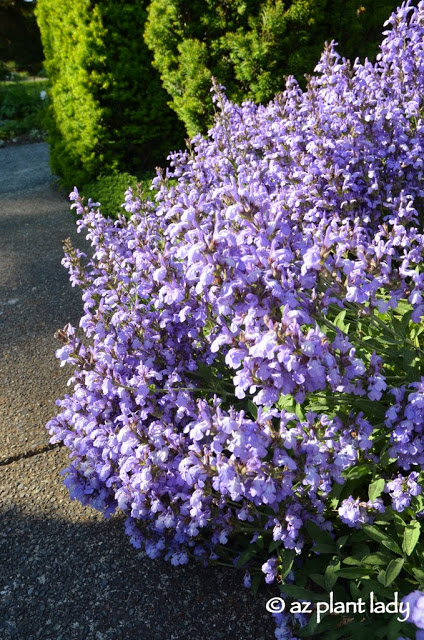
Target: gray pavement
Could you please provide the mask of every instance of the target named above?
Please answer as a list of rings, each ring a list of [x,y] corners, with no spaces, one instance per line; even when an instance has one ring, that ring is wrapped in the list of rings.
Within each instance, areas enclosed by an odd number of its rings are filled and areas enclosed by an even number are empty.
[[[266,600],[276,591],[264,591],[255,598],[242,587],[242,576],[235,571],[218,568],[204,568],[196,564],[174,567],[162,561],[153,561],[130,545],[124,533],[122,514],[105,521],[98,512],[70,500],[59,473],[68,464],[68,451],[61,447],[50,447],[44,424],[56,413],[55,400],[65,394],[71,371],[59,366],[53,354],[59,345],[52,334],[68,322],[76,325],[81,312],[80,292],[70,286],[66,271],[61,265],[63,239],[70,237],[76,245],[84,249],[83,239],[77,235],[67,200],[55,187],[48,166],[48,148],[44,143],[0,148],[0,640],[273,640],[274,623],[265,609]]]

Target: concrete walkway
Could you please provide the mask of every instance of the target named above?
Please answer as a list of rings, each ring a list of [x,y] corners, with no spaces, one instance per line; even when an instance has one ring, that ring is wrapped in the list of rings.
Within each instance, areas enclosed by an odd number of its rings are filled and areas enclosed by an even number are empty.
[[[68,322],[77,325],[81,310],[79,291],[71,288],[66,271],[61,265],[63,239],[70,236],[74,243],[83,249],[83,240],[76,233],[68,202],[54,187],[48,165],[48,147],[43,143],[0,149],[0,640],[273,640],[274,623],[265,609],[266,601],[275,591],[261,593],[255,598],[242,587],[242,575],[234,571],[216,568],[204,569],[195,564],[175,568],[164,562],[151,560],[130,545],[123,531],[122,515],[105,521],[99,513],[70,500],[61,482],[60,471],[67,466],[67,449],[49,446],[44,424],[56,413],[55,400],[65,394],[71,371],[59,367],[53,353],[60,346],[52,334]]]

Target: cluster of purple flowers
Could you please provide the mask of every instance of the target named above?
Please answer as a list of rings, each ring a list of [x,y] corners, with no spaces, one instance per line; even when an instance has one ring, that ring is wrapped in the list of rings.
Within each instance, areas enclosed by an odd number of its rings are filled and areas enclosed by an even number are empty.
[[[416,590],[404,597],[402,601],[403,605],[408,607],[408,614],[407,621],[415,625],[418,630],[416,633],[415,640],[424,640],[424,592]],[[403,640],[405,639],[399,638],[397,640]]]
[[[96,202],[84,207],[76,188],[70,196],[81,218],[77,224],[94,246],[94,256],[85,267],[80,264],[84,255],[68,246],[65,261],[73,284],[83,288],[84,314],[79,324],[90,341],[78,339],[75,329],[67,325],[58,358],[74,366],[73,392],[58,402],[61,413],[47,424],[54,442],[62,442],[72,451],[65,481],[72,496],[109,514],[118,508],[128,514],[126,528],[134,546],[144,545],[149,557],[163,556],[175,564],[187,562],[190,555],[213,558],[213,548],[241,530],[254,537],[266,530],[287,549],[302,550],[304,521],[313,520],[331,531],[327,500],[335,484],[343,484],[345,471],[365,460],[378,464],[371,417],[352,411],[346,420],[326,412],[307,411],[304,417],[278,407],[282,397],[290,395],[300,405],[315,393],[379,401],[394,394],[396,402],[386,410],[386,426],[392,454],[409,476],[399,476],[397,466],[387,478],[387,492],[395,509],[401,512],[420,491],[416,471],[424,462],[423,420],[424,382],[416,382],[414,394],[390,385],[383,352],[360,345],[334,321],[339,311],[352,311],[383,331],[381,314],[395,310],[401,302],[410,306],[412,323],[420,323],[424,315],[423,233],[422,226],[424,135],[424,1],[414,8],[407,3],[393,16],[376,64],[341,61],[331,44],[325,51],[306,93],[290,78],[286,90],[267,106],[230,104],[219,87],[214,90],[220,113],[207,139],[197,136],[188,151],[170,155],[171,167],[152,182],[158,191],[155,203],[142,201],[128,189],[124,206],[130,217],[112,221],[103,217]],[[385,508],[384,497],[371,502],[352,495],[338,508],[339,519],[350,526],[360,526]],[[277,577],[276,559],[271,556],[262,568],[269,582]]]
[[[379,512],[384,512],[385,509],[383,501],[380,497],[373,501],[370,500],[361,502],[360,498],[353,499],[353,496],[348,496],[350,497],[344,500],[338,510],[339,518],[350,527],[354,527],[361,524],[372,522],[372,514]]]
[[[404,386],[392,390],[396,403],[390,407],[386,414],[385,424],[390,430],[391,447],[390,454],[398,460],[398,464],[402,469],[407,470],[417,465],[422,468],[424,464],[424,378],[419,381],[408,385],[417,391],[407,394]]]
[[[276,625],[275,636],[276,640],[300,640],[294,636],[292,630],[294,622],[298,624],[303,627],[306,623],[305,616],[301,614],[295,614],[290,616],[286,614],[282,613],[274,613],[273,615]]]

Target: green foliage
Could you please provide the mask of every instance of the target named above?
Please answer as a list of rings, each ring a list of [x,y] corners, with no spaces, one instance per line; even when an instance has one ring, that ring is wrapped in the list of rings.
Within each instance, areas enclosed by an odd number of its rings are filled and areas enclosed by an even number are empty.
[[[397,619],[405,616],[393,604],[411,591],[424,589],[424,543],[423,530],[424,498],[422,494],[412,497],[410,505],[400,512],[391,507],[374,514],[372,523],[361,524],[358,529],[346,525],[336,514],[343,501],[351,496],[359,498],[362,505],[385,497],[387,480],[394,476],[398,461],[389,457],[388,430],[384,423],[384,415],[393,402],[388,393],[378,402],[353,394],[316,392],[310,394],[300,406],[291,395],[280,396],[278,408],[296,414],[301,420],[309,412],[325,413],[329,418],[336,416],[346,423],[349,415],[363,413],[364,417],[376,425],[372,435],[372,450],[376,457],[375,462],[359,458],[357,464],[343,472],[344,484],[334,484],[328,499],[328,509],[322,515],[334,525],[331,533],[311,521],[306,521],[305,545],[299,558],[293,550],[284,548],[282,541],[273,539],[272,529],[265,525],[273,510],[261,507],[264,527],[261,531],[245,522],[237,528],[245,533],[262,532],[255,542],[240,533],[231,539],[231,545],[222,545],[216,552],[219,558],[218,564],[232,564],[251,573],[252,589],[256,593],[263,575],[259,568],[271,555],[277,554],[280,589],[286,612],[299,613],[295,603],[301,601],[311,603],[307,613],[312,613],[306,626],[296,630],[296,637],[323,640],[360,640],[364,633],[382,640],[396,640],[400,637],[415,639],[415,626]],[[397,385],[418,380],[424,375],[424,322],[416,323],[411,320],[412,306],[406,301],[401,301],[396,308],[383,313],[374,310],[368,313],[366,304],[346,303],[345,310],[330,304],[326,315],[317,315],[317,321],[330,339],[334,339],[337,329],[348,336],[366,363],[374,352],[385,358],[387,379]],[[225,377],[225,367],[218,358],[214,365],[201,367],[191,375],[210,385],[212,379],[220,397],[224,398],[231,379]],[[239,407],[232,397],[230,403],[255,418],[256,407],[247,396]],[[424,470],[416,480],[421,487],[424,481]],[[343,603],[350,603],[347,612],[343,613]],[[322,615],[316,616],[320,602]],[[295,577],[294,583],[289,577],[292,570]]]
[[[312,73],[326,40],[336,39],[339,43],[338,50],[343,55],[350,58],[375,57],[383,23],[398,4],[397,0],[364,0],[362,5],[356,0],[263,0],[259,2],[252,0],[196,0],[188,5],[184,0],[151,0],[145,31],[145,39],[153,54],[154,65],[160,72],[163,84],[172,99],[170,104],[185,125],[190,136],[205,130],[212,123],[213,111],[210,93],[212,75],[226,87],[227,96],[234,101],[250,99],[258,103],[265,103],[284,87],[284,77],[293,73],[301,83],[305,73]]]
[[[141,37],[146,16],[145,2],[135,3],[106,0],[95,2],[88,0],[64,0],[60,4],[53,0],[38,0],[36,13],[41,32],[47,71],[51,84],[51,105],[49,115],[49,137],[52,169],[67,187],[92,181],[101,173],[110,173],[117,170],[140,174],[163,162],[170,149],[181,147],[183,131],[175,116],[166,104],[167,96],[161,86],[159,78],[151,65],[151,56]]]
[[[48,86],[47,81],[34,82],[5,82],[0,84],[0,140],[9,140],[17,136],[24,135],[28,135],[33,138],[40,138],[44,129],[44,122],[46,111],[46,100],[41,99],[40,92],[47,92]]]
[[[83,186],[81,194],[101,204],[101,211],[105,217],[115,218],[120,214],[124,214],[128,215],[125,210],[121,206],[125,198],[124,194],[128,187],[132,188],[134,192],[143,197],[151,196],[149,190],[151,182],[151,178],[147,178],[141,181],[137,177],[126,172],[116,172],[111,174],[100,176],[96,181]]]
[[[318,618],[316,612],[312,615],[307,626],[298,632],[299,637],[333,640],[362,637],[367,632],[373,637],[390,640],[397,640],[399,636],[411,638],[415,637],[414,627],[396,618],[405,616],[392,605],[386,610],[388,604],[400,599],[400,595],[424,587],[424,573],[418,567],[422,566],[424,555],[424,544],[420,536],[421,525],[414,516],[414,512],[422,507],[422,499],[418,497],[415,504],[400,514],[391,511],[380,515],[373,525],[363,525],[360,530],[354,530],[347,534],[344,527],[333,536],[312,523],[308,523],[309,549],[301,568],[297,569],[295,585],[284,583],[284,575],[280,587],[286,601],[286,610],[290,612],[291,602],[301,599],[311,603],[311,610],[316,608],[313,603],[327,603],[329,607],[321,606],[322,615]],[[361,598],[363,603],[356,611],[352,604],[348,615],[343,615],[343,605],[338,604],[338,610],[330,603],[359,603]],[[280,553],[281,568],[289,551],[283,549]]]

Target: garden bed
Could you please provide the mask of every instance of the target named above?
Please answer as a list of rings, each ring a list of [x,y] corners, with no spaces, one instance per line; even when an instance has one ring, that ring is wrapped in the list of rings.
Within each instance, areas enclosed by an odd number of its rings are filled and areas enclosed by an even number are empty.
[[[276,585],[277,638],[315,637],[327,640],[362,637],[364,633],[389,640],[415,637],[414,625],[424,629],[420,608],[424,577],[424,545],[421,533],[424,474],[424,299],[424,179],[424,2],[414,8],[406,4],[390,19],[376,64],[340,60],[333,43],[327,46],[305,92],[289,77],[285,91],[266,106],[232,104],[216,82],[213,87],[217,118],[207,137],[195,136],[188,150],[170,155],[170,167],[151,182],[156,194],[150,201],[128,188],[123,207],[128,217],[107,218],[96,201],[84,204],[76,187],[70,195],[82,230],[96,250],[92,261],[66,243],[64,264],[69,270],[72,284],[83,289],[84,312],[80,325],[91,342],[83,345],[70,325],[58,334],[64,343],[56,356],[73,367],[72,392],[59,402],[60,412],[48,425],[53,442],[64,442],[72,456],[64,478],[72,497],[103,511],[106,517],[118,509],[127,514],[126,530],[133,544],[176,565],[195,559],[242,569],[245,585],[257,590],[262,582]],[[409,607],[406,616],[387,607],[394,599]],[[366,608],[345,608],[351,601],[367,603]],[[304,601],[311,603],[311,612],[295,607]]]
[[[0,141],[4,144],[25,144],[31,142],[39,142],[45,138],[45,126],[44,121],[48,96],[48,81],[44,78],[26,78],[18,81],[0,81]]]

